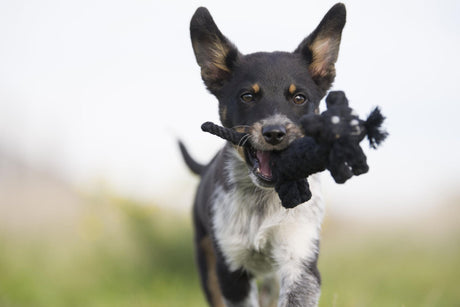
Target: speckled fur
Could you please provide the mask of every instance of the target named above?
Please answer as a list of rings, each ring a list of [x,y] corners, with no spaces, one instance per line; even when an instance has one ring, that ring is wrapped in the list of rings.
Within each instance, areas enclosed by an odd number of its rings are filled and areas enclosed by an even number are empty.
[[[210,306],[258,307],[259,303],[255,279],[273,280],[274,275],[280,288],[272,297],[278,296],[278,307],[317,307],[320,293],[320,277],[317,268],[321,224],[324,212],[318,178],[314,175],[308,178],[313,197],[309,201],[291,209],[284,208],[270,178],[270,151],[285,149],[294,140],[303,135],[296,124],[303,115],[318,111],[319,104],[334,80],[335,74],[334,65],[337,55],[346,13],[344,4],[337,4],[328,12],[315,30],[303,40],[294,52],[260,52],[244,55],[220,32],[208,10],[202,7],[197,10],[191,20],[190,29],[193,49],[202,74],[202,78],[209,91],[218,99],[220,119],[224,127],[247,131],[250,136],[243,141],[250,143],[252,151],[243,152],[242,147],[226,144],[206,167],[191,159],[183,146],[181,148],[187,163],[193,171],[202,177],[197,191],[193,209],[196,255],[202,286]],[[209,284],[218,279],[218,287]]]

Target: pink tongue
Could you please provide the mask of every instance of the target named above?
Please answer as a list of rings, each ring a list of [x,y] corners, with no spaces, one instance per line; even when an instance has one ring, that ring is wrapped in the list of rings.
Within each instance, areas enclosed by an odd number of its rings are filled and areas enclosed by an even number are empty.
[[[270,178],[272,177],[272,173],[270,165],[270,152],[258,151],[256,153],[257,158],[259,162],[259,168],[262,175],[268,178]]]

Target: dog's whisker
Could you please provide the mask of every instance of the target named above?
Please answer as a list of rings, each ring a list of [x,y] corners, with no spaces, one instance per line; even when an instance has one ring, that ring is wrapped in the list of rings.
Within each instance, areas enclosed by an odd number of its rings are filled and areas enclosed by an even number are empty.
[[[238,143],[238,146],[242,147],[244,142],[245,142],[245,140],[247,137],[247,135],[244,135],[240,140]]]
[[[250,134],[245,134],[247,135],[243,136],[241,140],[239,141],[238,146],[242,146],[241,147],[245,146],[245,145],[251,136]]]
[[[244,137],[243,137],[241,141],[242,141],[240,146],[245,146],[248,141],[250,141],[251,137],[252,138],[254,137],[250,134],[248,134]]]

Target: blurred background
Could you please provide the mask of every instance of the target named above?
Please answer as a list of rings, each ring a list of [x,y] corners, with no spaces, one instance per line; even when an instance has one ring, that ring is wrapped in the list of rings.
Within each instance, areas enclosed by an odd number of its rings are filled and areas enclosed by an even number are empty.
[[[209,120],[217,122],[217,101],[204,89],[190,43],[188,28],[190,19],[198,5],[208,7],[221,31],[244,53],[259,51],[292,50],[312,31],[335,1],[145,1],[43,1],[17,0],[0,3],[0,306],[204,306],[204,301],[199,286],[194,264],[189,213],[198,179],[187,170],[177,148],[177,139],[181,138],[198,161],[207,162],[224,142],[201,132],[200,124]],[[335,184],[328,174],[323,174],[323,186],[327,207],[319,265],[323,276],[322,306],[460,306],[460,227],[457,221],[460,214],[460,143],[458,123],[460,102],[456,92],[460,78],[460,1],[394,1],[345,1],[348,12],[337,68],[337,77],[333,89],[345,91],[353,107],[364,117],[378,104],[387,117],[386,126],[391,136],[377,152],[366,149],[371,172],[340,185]]]

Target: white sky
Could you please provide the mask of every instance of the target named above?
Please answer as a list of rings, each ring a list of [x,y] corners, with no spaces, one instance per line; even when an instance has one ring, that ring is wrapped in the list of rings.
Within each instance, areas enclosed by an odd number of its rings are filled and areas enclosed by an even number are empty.
[[[131,196],[157,200],[166,205],[189,206],[197,182],[182,163],[175,141],[178,136],[184,140],[193,154],[202,162],[209,160],[223,142],[200,131],[201,123],[208,120],[217,121],[217,102],[203,87],[191,47],[188,29],[190,19],[198,5],[207,6],[220,29],[244,53],[259,51],[292,50],[314,29],[334,1],[101,1],[19,1],[0,1],[0,149],[33,162],[51,167],[76,184],[84,184],[101,177],[118,191]],[[341,186],[334,184],[328,175],[324,176],[326,198],[339,213],[372,212],[383,213],[408,211],[436,203],[453,192],[458,193],[460,175],[459,98],[457,91],[460,78],[460,1],[347,1],[348,19],[343,35],[334,89],[344,90],[356,110],[364,117],[377,104],[388,118],[387,127],[391,136],[377,152],[367,150],[371,173],[353,179]]]

